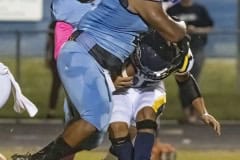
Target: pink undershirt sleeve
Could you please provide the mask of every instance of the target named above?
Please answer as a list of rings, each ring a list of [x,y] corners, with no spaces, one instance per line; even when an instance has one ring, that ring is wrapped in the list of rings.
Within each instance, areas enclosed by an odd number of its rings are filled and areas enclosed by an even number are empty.
[[[62,21],[60,22],[56,22],[55,31],[55,36],[54,40],[55,40],[54,58],[57,59],[58,56],[61,48],[62,46],[68,39],[72,33],[73,31],[73,26],[69,24]]]

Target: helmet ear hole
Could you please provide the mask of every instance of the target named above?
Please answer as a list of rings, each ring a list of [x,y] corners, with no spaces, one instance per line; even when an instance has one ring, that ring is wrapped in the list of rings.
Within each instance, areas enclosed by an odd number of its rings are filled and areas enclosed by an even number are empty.
[[[2,75],[1,73],[0,75],[0,85],[1,83],[0,88],[1,93],[0,96],[0,109],[2,108],[9,98],[11,91],[11,82],[7,74]]]

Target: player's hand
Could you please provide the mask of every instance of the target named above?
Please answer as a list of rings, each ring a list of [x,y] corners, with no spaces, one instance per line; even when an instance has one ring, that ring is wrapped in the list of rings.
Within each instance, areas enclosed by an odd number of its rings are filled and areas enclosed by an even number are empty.
[[[161,143],[159,139],[160,138],[157,138],[153,146],[151,156],[151,160],[157,160],[162,159],[175,160],[176,158],[176,150],[171,144]]]
[[[207,124],[211,126],[217,134],[217,135],[221,135],[221,128],[220,124],[212,115],[208,114],[203,114],[201,117],[202,121]]]
[[[131,86],[133,83],[133,76],[127,77],[117,76],[114,82],[114,87],[115,85],[116,89],[126,88]]]

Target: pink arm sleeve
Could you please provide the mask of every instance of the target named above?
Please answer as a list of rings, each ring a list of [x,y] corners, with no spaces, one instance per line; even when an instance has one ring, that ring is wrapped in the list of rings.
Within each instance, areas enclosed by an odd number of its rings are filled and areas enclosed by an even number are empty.
[[[72,33],[73,32],[73,28],[72,25],[69,24],[61,21],[62,22],[57,22],[55,28],[55,46],[54,53],[54,57],[56,60],[58,56],[61,48],[62,46],[68,39]]]

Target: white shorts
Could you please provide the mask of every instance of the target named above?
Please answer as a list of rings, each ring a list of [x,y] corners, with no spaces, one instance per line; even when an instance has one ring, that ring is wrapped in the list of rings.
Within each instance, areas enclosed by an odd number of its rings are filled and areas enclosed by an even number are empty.
[[[136,117],[138,112],[143,108],[147,106],[152,106],[155,112],[157,113],[162,106],[166,103],[166,94],[164,84],[163,82],[160,82],[158,86],[153,87],[137,88],[131,88],[127,90],[127,91],[114,93],[113,98],[113,108],[110,123],[117,122],[124,122],[128,124],[129,125],[136,121]]]

